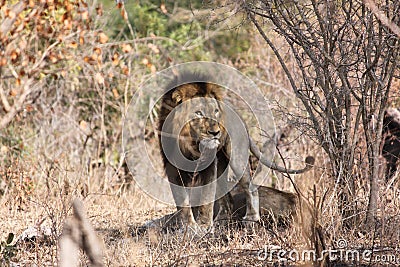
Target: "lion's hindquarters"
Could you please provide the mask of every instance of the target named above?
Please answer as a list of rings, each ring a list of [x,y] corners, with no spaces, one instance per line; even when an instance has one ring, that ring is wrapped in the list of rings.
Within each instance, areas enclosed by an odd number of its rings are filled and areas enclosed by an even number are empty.
[[[296,210],[298,206],[298,202],[297,198],[295,194],[278,190],[270,187],[261,186],[258,188],[259,194],[260,210],[261,220],[265,223],[269,223],[275,221],[280,222],[286,225],[290,223],[291,219],[296,216]],[[239,191],[232,194],[230,201],[232,208],[232,218],[239,221],[245,216],[246,210],[246,196],[245,192]]]

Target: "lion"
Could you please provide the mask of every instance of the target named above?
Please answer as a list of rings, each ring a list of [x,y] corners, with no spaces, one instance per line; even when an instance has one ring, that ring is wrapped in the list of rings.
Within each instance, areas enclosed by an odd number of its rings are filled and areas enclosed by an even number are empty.
[[[194,229],[210,229],[213,225],[213,207],[217,193],[221,202],[220,206],[228,210],[228,206],[221,196],[226,192],[227,170],[229,166],[238,180],[238,184],[242,189],[246,198],[246,212],[242,221],[256,222],[260,220],[259,201],[257,187],[252,183],[249,165],[249,149],[263,165],[277,171],[294,174],[306,172],[311,168],[314,162],[314,157],[307,157],[305,168],[298,170],[292,170],[280,167],[264,158],[254,141],[249,137],[247,128],[243,131],[238,128],[240,123],[231,123],[238,114],[227,111],[227,106],[223,104],[224,88],[216,84],[208,82],[192,82],[210,80],[201,75],[189,73],[177,78],[166,87],[168,91],[162,96],[159,114],[159,138],[165,173],[170,183],[172,193],[181,222]],[[232,142],[233,137],[236,141],[233,148]]]

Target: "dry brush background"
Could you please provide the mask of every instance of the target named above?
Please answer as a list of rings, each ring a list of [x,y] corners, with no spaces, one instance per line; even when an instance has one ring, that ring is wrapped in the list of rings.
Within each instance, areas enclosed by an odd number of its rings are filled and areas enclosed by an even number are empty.
[[[322,147],[315,131],[310,130],[310,119],[301,99],[297,97],[281,64],[254,23],[264,29],[296,81],[301,81],[304,74],[297,64],[298,58],[282,35],[284,29],[256,17],[258,8],[267,9],[261,1],[246,1],[247,9],[233,1],[217,1],[210,5],[202,1],[131,1],[115,6],[114,1],[72,1],[41,0],[37,1],[0,1],[0,219],[0,266],[57,266],[60,257],[59,239],[66,221],[73,214],[72,203],[77,197],[83,200],[88,219],[100,239],[103,253],[102,264],[109,266],[177,265],[182,266],[264,266],[277,261],[258,260],[259,251],[266,248],[322,250],[338,248],[337,240],[347,240],[347,248],[359,250],[374,250],[375,255],[396,255],[399,259],[400,199],[396,172],[387,182],[384,176],[385,160],[379,155],[378,196],[373,221],[366,221],[370,197],[369,148],[361,137],[353,149],[355,159],[346,177],[352,179],[350,192],[337,182],[331,156]],[[168,232],[153,229],[143,233],[140,228],[146,221],[159,218],[174,211],[174,207],[163,205],[142,192],[124,164],[121,142],[123,116],[137,87],[154,73],[175,64],[195,60],[214,61],[232,66],[251,78],[270,101],[277,128],[277,163],[293,168],[302,166],[305,155],[316,156],[315,167],[308,173],[290,177],[272,172],[264,185],[291,192],[300,198],[298,216],[288,229],[277,224],[259,225],[256,232],[235,225],[216,230],[216,234],[195,239],[182,232]],[[399,107],[400,72],[398,64],[394,71],[385,108]],[[317,266],[340,264],[377,266],[380,262],[354,261],[330,261],[325,260],[312,262],[282,262],[286,266],[306,264]],[[145,138],[155,149],[150,152],[157,156],[156,138],[150,127]],[[85,254],[79,253],[79,266],[87,266],[91,261]],[[356,117],[358,105],[354,103],[347,110],[352,118]],[[382,26],[371,12],[367,11],[374,27]],[[390,62],[400,62],[398,38],[394,46],[398,54]],[[282,5],[292,11],[297,8],[284,1]],[[342,200],[341,190],[348,192],[346,201]],[[362,137],[365,130],[361,127],[355,131]],[[316,10],[327,10],[332,7],[318,6]],[[354,1],[361,9],[365,7],[362,2]],[[391,34],[386,28],[380,34]],[[376,0],[377,7],[384,4]],[[399,16],[394,16],[399,26]],[[387,266],[397,265],[391,261]]]

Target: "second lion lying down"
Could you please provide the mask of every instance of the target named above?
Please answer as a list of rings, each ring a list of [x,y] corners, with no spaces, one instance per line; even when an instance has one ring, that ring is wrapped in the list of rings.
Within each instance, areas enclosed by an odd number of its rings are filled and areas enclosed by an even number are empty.
[[[238,120],[238,115],[223,103],[224,88],[212,83],[207,82],[207,77],[191,74],[185,74],[171,83],[166,88],[173,88],[166,92],[162,99],[159,115],[159,122],[160,144],[165,172],[169,180],[176,206],[182,222],[193,228],[207,228],[213,225],[213,208],[216,195],[223,209],[229,209],[226,199],[222,197],[226,192],[227,168],[230,167],[239,179],[239,185],[243,190],[246,201],[246,211],[243,220],[248,221],[256,221],[260,219],[258,188],[252,183],[248,164],[249,156],[249,150],[266,166],[277,171],[296,174],[309,170],[314,162],[313,157],[307,157],[305,168],[298,170],[291,170],[280,167],[262,157],[258,148],[251,139],[243,122]]]

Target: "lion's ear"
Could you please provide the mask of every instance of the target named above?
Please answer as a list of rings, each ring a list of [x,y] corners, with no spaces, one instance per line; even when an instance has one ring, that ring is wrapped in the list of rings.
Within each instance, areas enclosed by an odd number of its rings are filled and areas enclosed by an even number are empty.
[[[182,84],[184,85],[180,85],[172,94],[172,99],[178,104],[182,102],[192,98],[198,94],[198,87],[192,84]]]
[[[208,84],[207,90],[209,94],[213,95],[217,100],[222,101],[222,100],[225,96],[225,90],[221,86],[214,84]]]
[[[173,101],[177,104],[181,102],[182,102],[182,96],[180,91],[178,90],[177,90],[172,93],[172,97]]]

